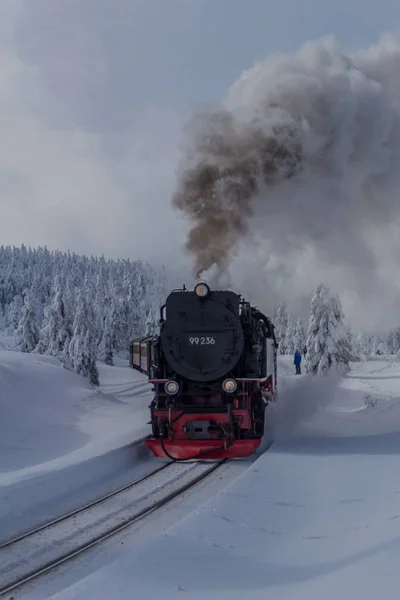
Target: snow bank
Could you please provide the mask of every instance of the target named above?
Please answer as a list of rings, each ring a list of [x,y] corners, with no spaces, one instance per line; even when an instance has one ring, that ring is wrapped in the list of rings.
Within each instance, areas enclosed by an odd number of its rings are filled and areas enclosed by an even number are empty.
[[[398,558],[400,550],[400,523],[398,474],[400,466],[400,402],[397,396],[386,397],[384,390],[376,407],[366,408],[363,399],[367,379],[363,380],[363,365],[357,364],[358,372],[339,383],[325,380],[313,389],[327,392],[328,400],[317,394],[307,403],[305,394],[283,398],[288,411],[294,410],[291,405],[297,400],[308,406],[307,418],[285,428],[282,436],[237,480],[154,541],[130,550],[124,557],[52,597],[52,600],[107,600],[117,595],[119,599],[184,598],[199,600],[208,597],[218,600],[224,598],[256,600],[321,600],[356,597],[371,600],[381,597],[390,600],[398,597]],[[381,382],[385,385],[388,370],[400,393],[400,370],[378,362],[365,367],[366,377],[383,367]],[[305,392],[308,384],[297,377],[297,386]]]
[[[143,376],[125,367],[108,367],[100,364],[100,373],[103,384],[99,390],[94,390],[87,380],[62,368],[58,360],[51,357],[0,350],[0,409],[2,416],[0,423],[0,486],[9,485],[27,477],[66,467],[133,441],[147,434],[148,408],[150,397],[150,387]]]
[[[5,539],[80,505],[136,476],[137,469],[150,468],[146,460],[150,453],[139,440],[148,434],[150,387],[144,376],[128,368],[126,361],[117,360],[122,366],[111,367],[99,364],[102,385],[99,390],[92,387],[87,380],[62,368],[56,358],[45,356],[0,350],[0,488],[3,488],[0,503],[0,538]]]
[[[43,462],[51,458],[58,457],[84,445],[90,439],[88,435],[78,429],[79,417],[83,410],[82,401],[92,393],[92,389],[85,380],[61,368],[59,362],[56,358],[0,350],[0,408],[2,416],[0,423],[0,473],[29,467]]]

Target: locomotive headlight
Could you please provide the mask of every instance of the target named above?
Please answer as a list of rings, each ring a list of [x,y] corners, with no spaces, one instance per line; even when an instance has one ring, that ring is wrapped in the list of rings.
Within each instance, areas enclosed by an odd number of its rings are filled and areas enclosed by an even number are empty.
[[[164,387],[165,391],[168,395],[175,395],[179,390],[179,385],[176,381],[172,380],[166,382]]]
[[[202,297],[204,297],[208,295],[210,291],[210,289],[207,284],[200,282],[202,283],[198,283],[195,287],[194,290],[197,296]]]
[[[232,393],[236,391],[237,387],[237,382],[233,379],[226,379],[222,384],[223,390],[228,393]]]

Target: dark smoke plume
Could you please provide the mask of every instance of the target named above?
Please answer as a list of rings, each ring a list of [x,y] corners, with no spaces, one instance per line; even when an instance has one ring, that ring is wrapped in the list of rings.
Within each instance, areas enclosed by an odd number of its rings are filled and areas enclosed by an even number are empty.
[[[298,128],[294,124],[280,123],[281,111],[276,107],[268,106],[265,112],[269,119],[268,126],[255,118],[248,124],[238,122],[230,112],[221,110],[215,113],[198,116],[192,124],[197,158],[196,164],[183,172],[173,203],[194,221],[194,225],[190,231],[186,247],[195,257],[196,276],[213,265],[226,266],[237,240],[247,233],[249,220],[253,213],[252,200],[260,191],[260,185],[273,186],[291,177],[301,168],[302,146]]]

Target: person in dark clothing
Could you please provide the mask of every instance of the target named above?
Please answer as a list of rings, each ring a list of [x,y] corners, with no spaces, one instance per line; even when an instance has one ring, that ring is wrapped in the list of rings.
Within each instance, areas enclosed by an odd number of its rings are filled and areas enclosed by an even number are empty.
[[[294,355],[294,364],[296,368],[296,374],[301,374],[301,362],[302,358],[300,353],[297,349]]]
[[[308,347],[304,346],[303,351],[303,355],[306,356],[307,352],[307,348]]]

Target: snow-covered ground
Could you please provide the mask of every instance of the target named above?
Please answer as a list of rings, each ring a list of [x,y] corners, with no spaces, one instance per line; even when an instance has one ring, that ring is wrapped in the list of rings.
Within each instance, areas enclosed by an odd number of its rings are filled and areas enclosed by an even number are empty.
[[[292,376],[291,359],[280,359],[280,372],[288,374],[281,384],[281,403],[273,408],[270,415],[275,441],[271,448],[230,484],[195,508],[187,518],[176,523],[172,513],[170,519],[171,527],[146,544],[136,545],[133,539],[124,556],[52,596],[52,600],[107,600],[114,597],[120,599],[187,598],[191,600],[237,598],[282,600],[356,598],[367,600],[398,599],[400,540],[400,366],[391,356],[353,365],[349,376],[339,381]],[[43,583],[43,597],[47,597]]]
[[[124,366],[114,367],[99,365],[101,384],[100,390],[95,389],[83,378],[62,368],[57,358],[0,350],[0,408],[2,416],[0,423],[0,485],[10,484],[31,476],[66,467],[142,437],[148,433],[149,403],[151,396],[150,387],[144,376]]]
[[[127,367],[127,361],[119,360],[120,366],[111,367],[99,363],[101,385],[99,390],[93,388],[86,379],[62,368],[58,359],[47,356],[19,353],[9,349],[13,342],[3,337],[1,341],[0,360],[0,539],[5,538],[82,503],[132,477],[132,471],[139,456],[145,459],[151,455],[142,444],[134,443],[148,434],[149,406],[151,391],[145,377]],[[149,465],[142,460],[140,467],[149,470]]]
[[[173,509],[149,542],[143,542],[143,535],[125,540],[124,553],[97,569],[89,566],[99,549],[84,556],[89,576],[64,578],[58,593],[48,592],[45,579],[40,584],[40,597],[55,600],[130,598],[152,599],[156,597],[202,599],[240,598],[281,600],[355,598],[398,598],[397,566],[400,549],[400,363],[392,356],[383,356],[367,362],[353,364],[349,375],[340,380],[294,376],[291,357],[279,357],[280,402],[269,409],[269,430],[275,441],[269,450],[254,462],[249,461],[231,477],[229,485],[214,486],[211,496],[205,487],[184,520]],[[151,469],[147,451],[133,442],[148,433],[150,389],[145,377],[127,368],[124,362],[115,367],[100,366],[101,389],[95,391],[86,380],[62,369],[55,358],[12,352],[3,337],[0,352],[0,411],[0,525],[2,539],[63,511],[132,476]]]

